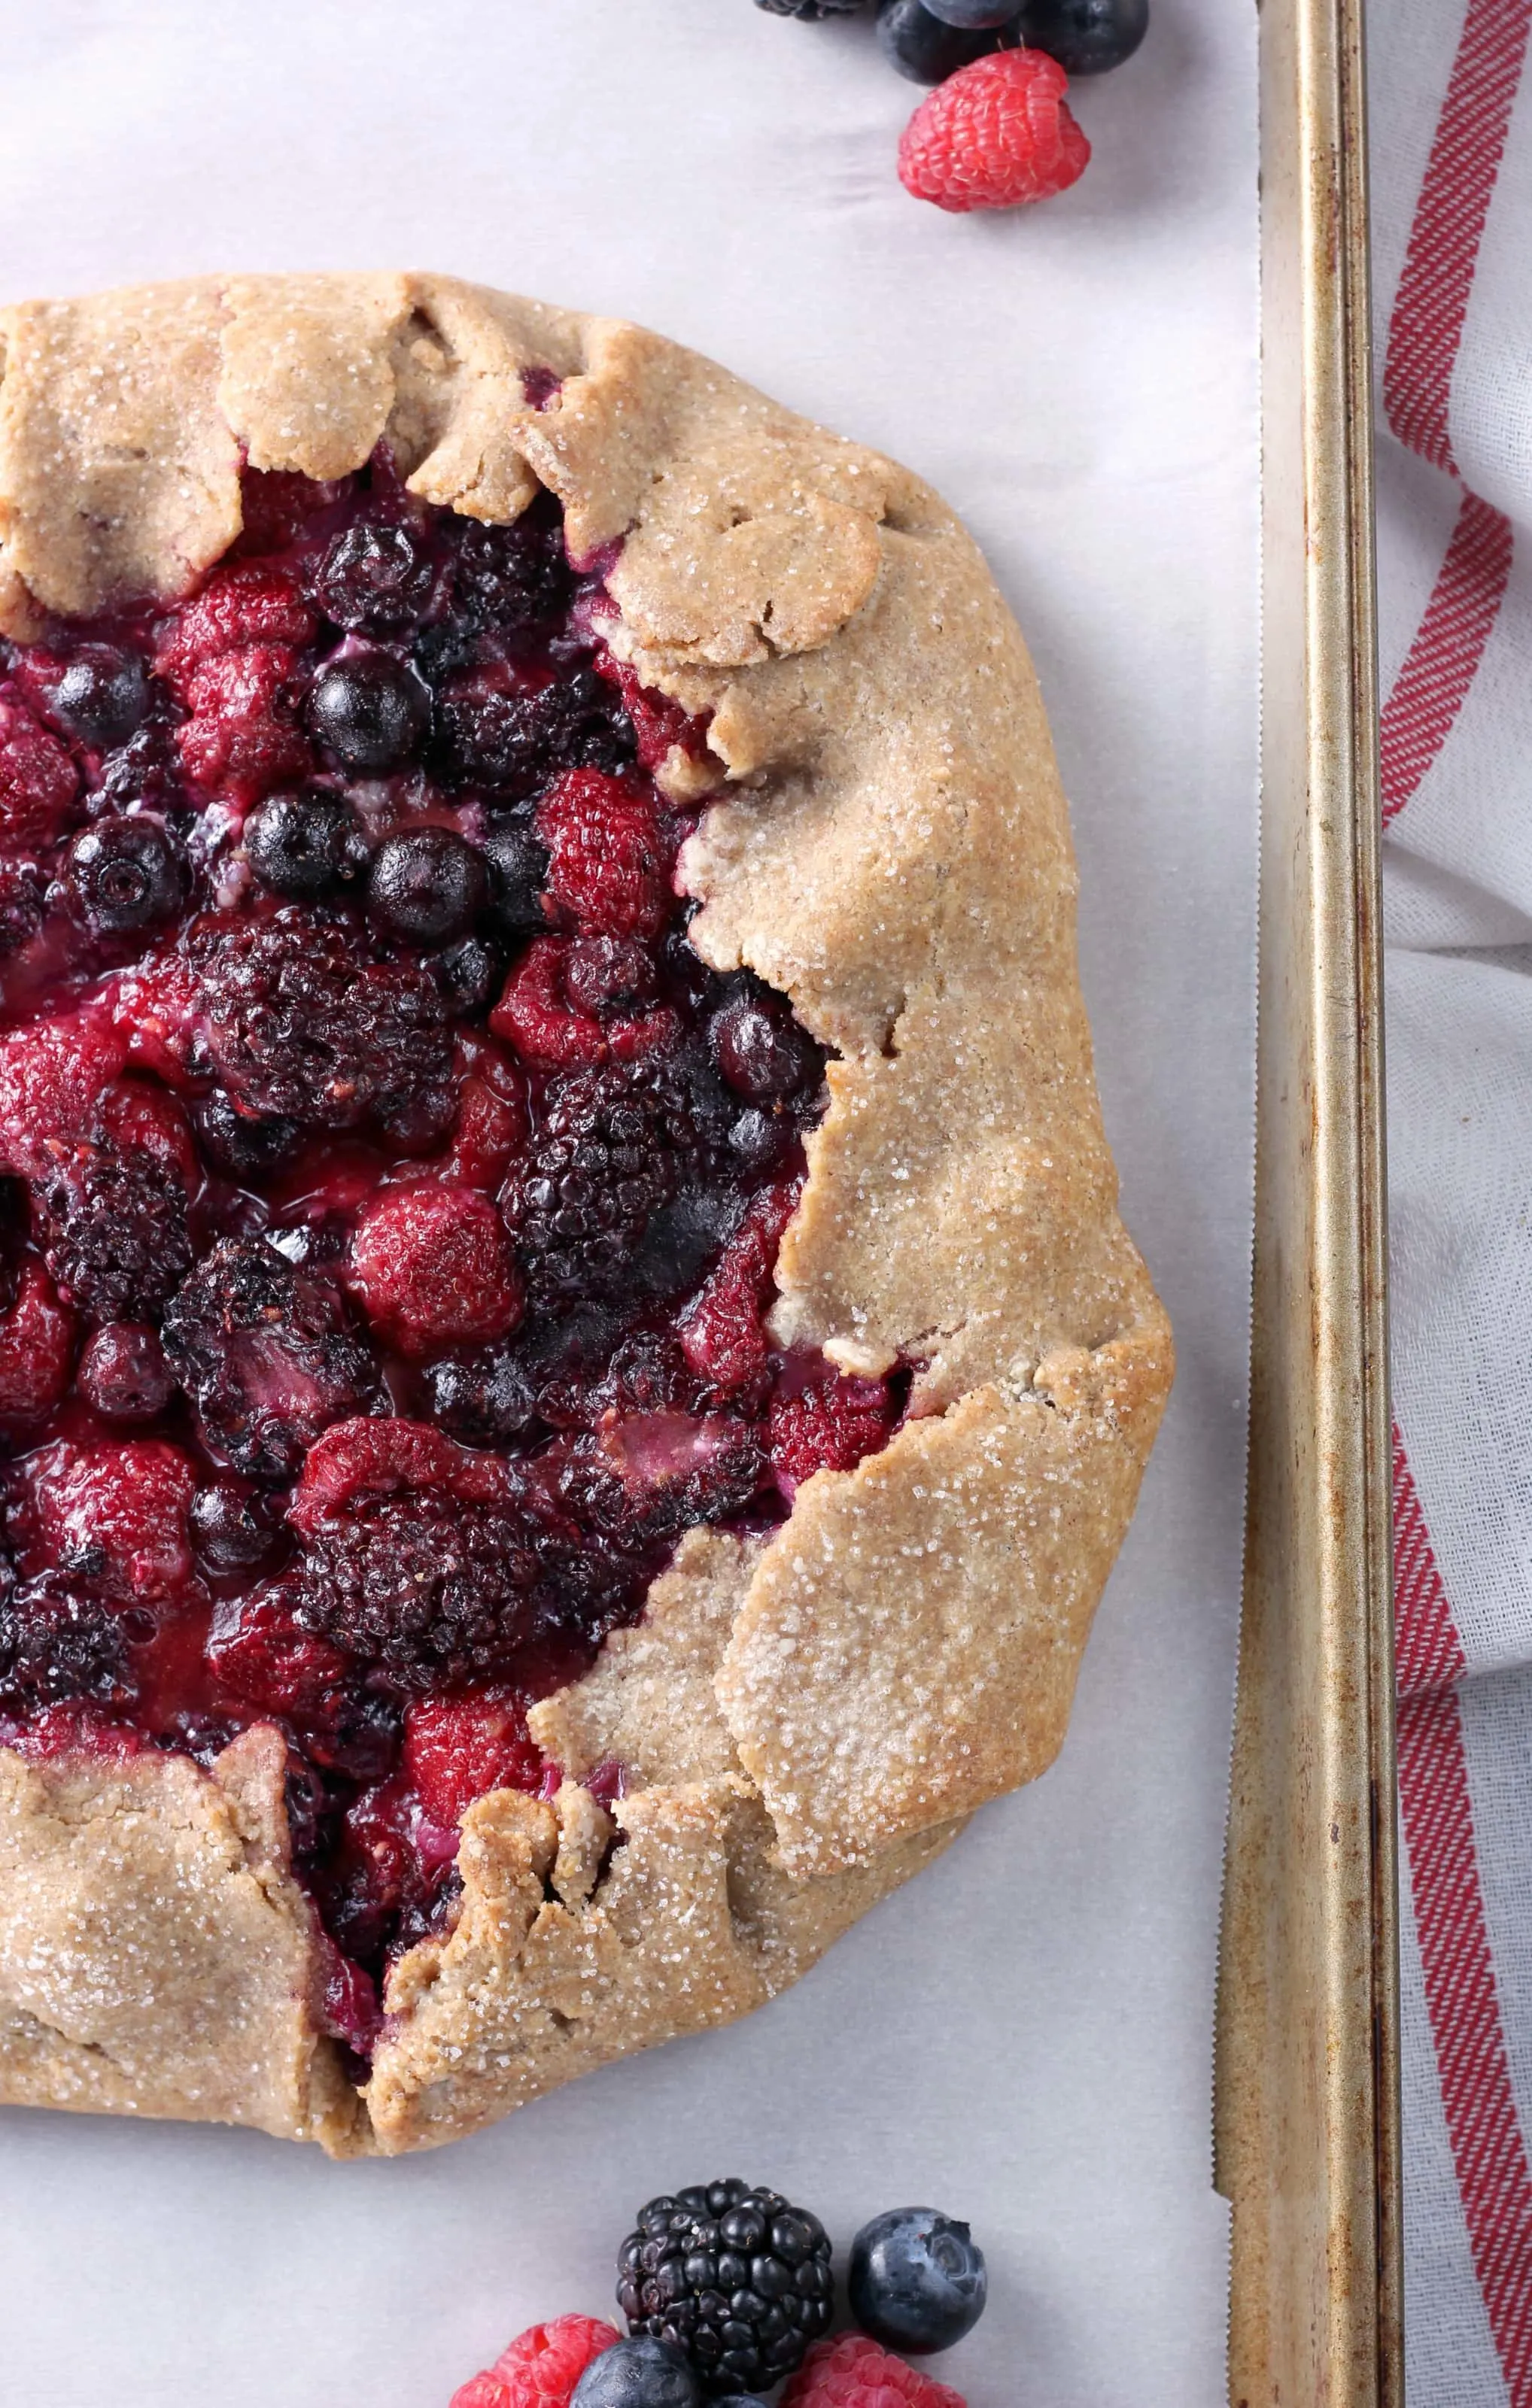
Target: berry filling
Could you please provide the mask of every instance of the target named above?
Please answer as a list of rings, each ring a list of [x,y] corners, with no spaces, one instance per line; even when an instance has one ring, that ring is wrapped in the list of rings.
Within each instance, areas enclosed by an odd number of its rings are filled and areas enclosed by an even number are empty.
[[[767,1327],[777,1247],[802,1184],[804,1138],[825,1109],[824,1054],[780,997],[749,974],[715,975],[690,947],[675,858],[691,821],[664,791],[665,765],[705,756],[707,732],[612,655],[601,577],[571,565],[551,495],[502,528],[414,503],[383,455],[339,483],[247,472],[244,535],[190,600],[0,646],[0,1740],[30,1753],[179,1751],[205,1762],[256,1721],[285,1734],[294,1860],[328,1933],[327,2023],[361,2058],[379,2026],[378,1984],[398,1952],[452,1923],[461,1815],[496,1786],[550,1795],[561,1777],[528,1738],[528,1705],[588,1668],[606,1632],[631,1620],[688,1526],[768,1530],[817,1469],[846,1469],[887,1441],[904,1402],[902,1380],[860,1381],[775,1348]],[[620,1795],[620,1765],[591,1783]]]

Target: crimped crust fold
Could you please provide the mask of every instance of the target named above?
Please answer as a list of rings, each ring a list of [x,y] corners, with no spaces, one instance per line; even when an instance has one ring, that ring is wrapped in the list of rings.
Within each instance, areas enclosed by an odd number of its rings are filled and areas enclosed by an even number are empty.
[[[613,2056],[744,2013],[792,1981],[857,1914],[940,1850],[978,1803],[1044,1770],[1060,1746],[1090,1619],[1127,1523],[1172,1374],[1169,1326],[1118,1212],[1075,959],[1075,859],[1041,700],[1024,645],[974,545],[940,500],[907,472],[796,417],[697,356],[640,330],[432,277],[380,276],[220,279],[0,311],[0,633],[188,589],[238,534],[240,464],[336,479],[387,441],[414,493],[474,517],[511,520],[544,484],[562,501],[571,551],[600,562],[621,618],[610,638],[644,679],[710,720],[708,761],[672,754],[667,790],[710,800],[681,869],[702,907],[688,935],[715,968],[753,967],[838,1055],[802,1203],[781,1248],[774,1334],[856,1370],[910,1369],[912,1415],[881,1455],[809,1480],[768,1542],[690,1533],[638,1629],[614,1636],[587,1679],[534,1710],[534,1731],[568,1778],[551,1804],[497,1792],[465,1818],[460,1919],[394,1969],[371,2083],[358,2099],[316,2028],[316,1940],[288,1868],[271,1733],[247,1733],[210,1774],[173,1757],[6,1769],[0,2095],[31,2101],[215,2117],[389,2152],[447,2139]],[[610,1817],[580,1783],[606,1762],[628,1783]]]

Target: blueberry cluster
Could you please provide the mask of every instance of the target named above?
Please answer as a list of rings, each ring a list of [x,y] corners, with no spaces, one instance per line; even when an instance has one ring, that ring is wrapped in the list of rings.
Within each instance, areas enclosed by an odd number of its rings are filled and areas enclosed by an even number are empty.
[[[876,33],[883,53],[899,73],[922,85],[935,85],[989,52],[1022,47],[1044,50],[1072,78],[1102,73],[1120,64],[1140,46],[1149,23],[1149,0],[876,0]],[[756,0],[769,13],[807,21],[860,13],[866,0]]]

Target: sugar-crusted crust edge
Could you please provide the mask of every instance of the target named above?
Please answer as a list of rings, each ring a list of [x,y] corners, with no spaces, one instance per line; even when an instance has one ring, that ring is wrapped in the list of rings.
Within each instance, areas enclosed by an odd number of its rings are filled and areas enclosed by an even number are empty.
[[[323,1945],[290,1869],[268,1733],[247,1733],[208,1774],[175,1758],[42,1768],[0,1756],[0,2099],[246,2122],[345,2153],[425,2146],[469,2130],[598,2062],[746,2011],[796,1978],[851,1920],[944,1847],[975,1806],[1044,1770],[1061,1744],[1090,1618],[1125,1528],[1172,1375],[1169,1326],[1118,1212],[1075,962],[1073,849],[1040,697],[1021,638],[970,538],[918,479],[782,408],[708,362],[649,333],[435,277],[382,275],[215,279],[0,310],[0,632],[148,595],[179,598],[238,535],[241,463],[332,478],[360,466],[385,435],[416,493],[470,516],[507,521],[550,486],[580,557],[620,546],[607,581],[623,616],[614,638],[649,681],[711,719],[708,765],[673,753],[661,781],[708,806],[681,872],[702,905],[690,937],[715,967],[753,966],[840,1056],[778,1274],[777,1334],[860,1370],[916,1365],[911,1420],[852,1474],[817,1473],[769,1545],[691,1532],[636,1630],[614,1636],[588,1678],[533,1711],[538,1736],[570,1776],[551,1804],[497,1792],[465,1818],[458,1924],[395,1968],[370,2084],[356,2093],[317,2028]],[[203,2000],[226,1977],[252,2028],[232,2054],[210,2029]],[[578,1778],[615,1753],[636,1781],[609,1819]],[[561,380],[551,405],[530,406],[526,367]]]

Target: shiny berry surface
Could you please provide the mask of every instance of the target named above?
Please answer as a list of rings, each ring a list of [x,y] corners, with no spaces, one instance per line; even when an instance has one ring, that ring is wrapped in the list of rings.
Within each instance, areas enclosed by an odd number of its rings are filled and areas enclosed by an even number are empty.
[[[1124,63],[1140,46],[1149,28],[1149,0],[1027,0],[1019,21],[1022,41],[1048,53],[1072,78],[1106,72]]]
[[[908,1375],[855,1383],[773,1339],[775,1253],[802,1187],[805,1140],[826,1109],[825,1051],[757,978],[712,971],[689,945],[676,858],[696,820],[655,778],[707,760],[707,731],[605,650],[603,587],[568,561],[557,506],[545,494],[513,526],[482,526],[412,500],[383,457],[324,487],[247,472],[244,537],[186,598],[0,647],[0,1744],[179,1750],[206,1764],[241,1728],[270,1722],[284,1737],[294,1862],[333,1942],[325,2028],[364,2055],[380,2022],[379,1985],[401,1950],[453,1928],[458,1827],[487,1790],[558,1785],[528,1733],[528,1706],[586,1670],[606,1632],[632,1621],[688,1526],[769,1531],[804,1478],[845,1474],[897,1428]]]
[[[860,2329],[890,2349],[916,2356],[948,2349],[964,2337],[977,2322],[987,2301],[987,2269],[983,2253],[975,2243],[968,2225],[925,2207],[888,2211],[862,2227],[854,2238],[848,2271],[848,2304]]]

